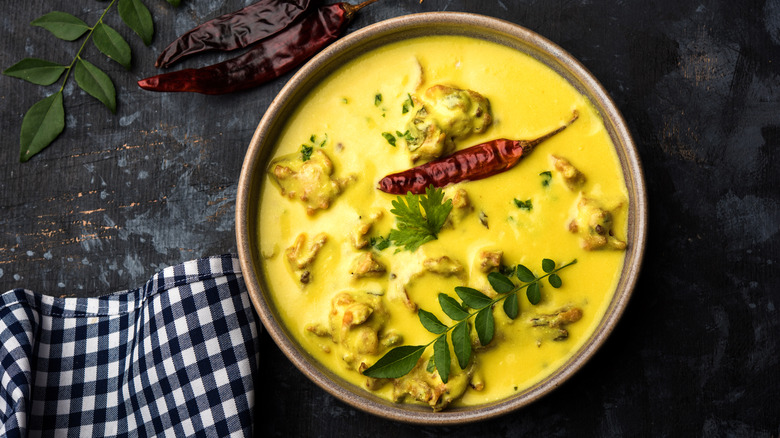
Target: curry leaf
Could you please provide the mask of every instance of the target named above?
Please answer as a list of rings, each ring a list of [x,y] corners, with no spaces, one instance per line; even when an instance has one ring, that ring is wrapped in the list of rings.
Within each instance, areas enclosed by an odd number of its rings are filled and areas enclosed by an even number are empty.
[[[475,318],[474,323],[481,345],[486,345],[492,341],[494,334],[494,319],[491,305],[478,312]]]
[[[25,58],[3,71],[5,75],[22,79],[38,85],[50,85],[57,81],[62,73],[69,67],[52,62],[35,58]]]
[[[548,280],[550,284],[553,288],[560,288],[562,285],[562,281],[560,277],[558,275],[553,273],[548,278]]]
[[[52,11],[32,21],[31,25],[41,27],[49,31],[57,38],[68,41],[73,41],[79,38],[90,29],[88,25],[78,18],[68,13],[57,11]]]
[[[96,25],[93,34],[93,41],[98,50],[110,58],[122,65],[128,70],[131,65],[131,51],[130,47],[123,37],[115,30],[109,26],[101,22]]]
[[[447,331],[448,327],[439,321],[437,317],[431,313],[426,311],[422,309],[418,309],[418,316],[422,325],[430,332],[436,334],[441,334]]]
[[[488,276],[488,280],[491,285],[495,291],[499,293],[504,294],[509,292],[515,288],[515,286],[510,279],[503,275],[497,272],[491,272]]]
[[[553,260],[546,258],[545,257],[542,261],[542,268],[544,272],[549,274],[550,273],[554,271],[555,267],[555,263]]]
[[[451,338],[454,351],[461,369],[465,369],[470,359],[472,351],[469,333],[469,326],[468,322],[464,321],[455,325],[452,331]]]
[[[79,59],[74,66],[74,76],[79,87],[89,94],[102,102],[114,113],[116,112],[116,94],[114,86],[110,78],[104,72],[94,65],[83,59]]]
[[[447,340],[446,335],[441,336],[435,341],[433,346],[434,350],[434,360],[436,368],[443,383],[447,383],[450,371],[451,361],[449,346]]]
[[[65,123],[62,90],[39,101],[30,108],[23,118],[20,135],[20,162],[26,162],[31,157],[39,152],[49,145],[64,129]]]
[[[402,346],[396,347],[391,350],[370,367],[362,372],[368,377],[381,378],[397,378],[409,373],[417,363],[427,346]]]
[[[476,289],[461,286],[457,286],[455,289],[456,294],[460,297],[464,304],[474,309],[480,309],[491,304],[492,299]]]
[[[539,285],[537,282],[532,282],[528,287],[526,291],[527,298],[531,304],[535,305],[539,303],[541,299],[541,295]]]
[[[525,266],[519,263],[516,267],[516,276],[520,281],[527,282],[533,282],[536,278],[530,269]]]
[[[150,46],[154,31],[154,25],[151,14],[146,6],[139,0],[118,0],[118,11],[120,16],[124,23],[140,36],[145,45]]]
[[[519,311],[519,307],[517,295],[516,293],[512,293],[506,298],[503,304],[503,309],[505,313],[510,319],[514,319],[518,317]]]
[[[459,321],[466,319],[470,316],[468,312],[453,298],[448,295],[443,293],[439,293],[438,298],[439,303],[442,309],[448,316],[454,320]]]

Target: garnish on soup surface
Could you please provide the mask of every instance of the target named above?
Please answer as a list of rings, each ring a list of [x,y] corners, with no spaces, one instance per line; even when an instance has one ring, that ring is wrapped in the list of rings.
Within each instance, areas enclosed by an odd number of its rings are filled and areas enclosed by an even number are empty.
[[[627,193],[616,154],[601,119],[587,99],[553,71],[528,56],[497,44],[465,37],[439,36],[397,42],[363,55],[334,72],[308,95],[281,131],[261,194],[259,239],[269,291],[284,326],[312,356],[345,379],[387,399],[405,403],[422,403],[438,411],[450,405],[473,405],[500,400],[527,389],[547,377],[579,350],[596,328],[614,292],[624,260]],[[520,151],[507,166],[493,166],[503,158],[499,143],[520,143]],[[384,192],[383,177],[404,173],[409,177],[400,190]],[[483,164],[491,169],[483,176],[479,168]],[[420,178],[419,169],[434,177]],[[503,59],[499,69],[493,60]]]

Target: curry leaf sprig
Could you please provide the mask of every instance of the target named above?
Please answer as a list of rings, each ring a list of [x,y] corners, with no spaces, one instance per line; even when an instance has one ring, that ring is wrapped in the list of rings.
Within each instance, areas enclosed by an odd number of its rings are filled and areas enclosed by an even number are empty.
[[[446,221],[449,214],[453,207],[451,198],[444,201],[444,195],[442,190],[431,185],[426,190],[426,195],[415,195],[409,192],[404,196],[399,196],[391,202],[394,208],[389,211],[396,216],[397,224],[396,228],[391,230],[387,239],[400,249],[415,251],[420,245],[438,238],[438,234]]]
[[[494,299],[475,289],[463,286],[455,287],[455,292],[462,302],[444,293],[438,294],[438,302],[443,312],[455,322],[450,327],[443,323],[432,313],[418,308],[418,315],[420,322],[426,330],[438,336],[427,344],[423,345],[395,347],[379,359],[375,364],[363,371],[364,376],[378,378],[399,378],[411,372],[427,348],[433,344],[433,357],[427,370],[431,372],[437,370],[442,382],[447,383],[452,359],[447,338],[448,332],[460,369],[466,369],[472,354],[469,320],[474,316],[474,325],[480,344],[484,346],[491,342],[494,336],[495,328],[493,306],[503,300],[503,310],[507,317],[514,319],[519,315],[518,292],[525,288],[529,303],[536,305],[540,300],[540,284],[546,277],[551,287],[560,288],[563,282],[557,272],[576,263],[576,259],[559,267],[553,260],[545,258],[542,262],[542,268],[545,274],[538,277],[528,268],[519,263],[513,270],[514,274],[521,283],[516,285],[508,276],[498,272],[491,272],[488,276],[488,281],[497,294]]]
[[[63,100],[63,90],[72,72],[78,86],[87,93],[100,101],[114,113],[116,112],[116,91],[113,83],[107,74],[93,64],[82,58],[82,53],[90,39],[98,50],[127,69],[131,67],[131,49],[125,39],[114,29],[104,22],[104,18],[115,3],[121,20],[139,36],[145,45],[151,44],[154,28],[152,17],[147,7],[139,0],[112,0],[92,27],[77,17],[68,13],[57,11],[50,12],[32,21],[30,25],[42,27],[52,33],[56,38],[66,41],[74,41],[87,34],[69,66],[36,58],[25,58],[3,71],[5,75],[22,79],[37,85],[49,86],[65,75],[59,90],[34,104],[23,117],[20,133],[20,161],[25,162],[52,143],[65,128],[65,116]],[[181,0],[167,0],[172,6],[178,6]]]

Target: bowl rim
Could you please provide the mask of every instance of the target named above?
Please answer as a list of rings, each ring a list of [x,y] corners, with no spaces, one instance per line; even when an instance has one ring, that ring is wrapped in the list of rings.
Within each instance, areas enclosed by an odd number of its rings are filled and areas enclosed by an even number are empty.
[[[437,425],[461,424],[493,418],[528,405],[561,385],[582,368],[603,344],[624,312],[638,279],[647,238],[648,203],[643,173],[638,152],[625,121],[605,89],[582,64],[556,44],[536,33],[517,24],[496,18],[472,13],[456,12],[427,12],[395,17],[372,24],[347,35],[327,47],[298,70],[283,87],[271,103],[259,122],[248,147],[241,170],[236,198],[236,237],[240,265],[250,298],[264,326],[277,345],[293,364],[320,388],[353,407],[384,418],[412,424]],[[483,33],[490,38],[513,40],[545,56],[546,60],[538,59],[562,75],[590,100],[602,117],[618,154],[629,194],[628,223],[629,243],[622,273],[614,295],[596,331],[575,354],[555,372],[521,393],[491,404],[434,412],[429,408],[388,402],[348,383],[310,359],[274,318],[272,307],[263,291],[261,273],[254,268],[258,265],[251,237],[254,232],[250,215],[256,214],[249,199],[256,194],[258,184],[254,179],[263,160],[261,154],[275,122],[295,104],[288,104],[296,94],[299,101],[314,86],[304,87],[309,76],[325,69],[340,56],[357,56],[359,49],[371,44],[378,46],[388,44],[392,38],[379,43],[382,36],[410,39],[399,34],[414,29],[437,29],[437,26],[449,30],[449,36],[456,27],[464,26],[472,33]],[[320,72],[320,80],[328,74]]]

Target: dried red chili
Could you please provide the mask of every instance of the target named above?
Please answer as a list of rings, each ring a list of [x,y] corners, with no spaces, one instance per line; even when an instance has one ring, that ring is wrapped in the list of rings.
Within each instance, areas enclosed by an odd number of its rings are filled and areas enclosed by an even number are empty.
[[[224,94],[254,87],[273,79],[291,70],[337,39],[345,30],[356,12],[377,0],[368,0],[356,5],[341,3],[322,6],[283,31],[259,43],[240,56],[214,65],[196,69],[186,69],[158,75],[140,80],[137,84],[142,88],[154,91],[185,92],[196,92],[206,94]]]
[[[531,152],[534,147],[562,131],[578,118],[578,114],[575,110],[572,118],[564,125],[536,139],[530,140],[519,140],[499,139],[484,143],[460,150],[446,157],[400,172],[386,176],[379,181],[378,187],[381,191],[392,194],[405,194],[409,192],[416,194],[425,194],[425,188],[431,185],[437,188],[443,187],[451,183],[478,180],[506,171],[516,165],[522,157]]]
[[[223,15],[203,23],[180,36],[163,50],[154,65],[159,68],[164,68],[168,67],[183,57],[212,50],[219,50],[228,51],[246,47],[253,43],[270,36],[284,29],[309,9],[312,0],[262,0],[237,11]]]

